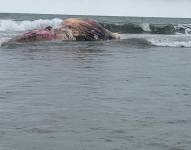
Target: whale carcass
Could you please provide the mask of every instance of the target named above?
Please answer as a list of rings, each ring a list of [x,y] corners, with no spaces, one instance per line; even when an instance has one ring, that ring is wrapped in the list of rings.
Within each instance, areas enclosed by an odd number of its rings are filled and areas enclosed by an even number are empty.
[[[88,41],[103,40],[118,39],[119,37],[120,36],[116,33],[113,33],[106,29],[100,24],[94,20],[90,19],[82,19],[74,18],[70,18],[63,21],[58,28],[54,29],[50,26],[47,27],[43,29],[39,29],[35,30],[25,33],[22,35],[18,36],[15,38],[17,42],[27,42],[40,41],[59,40],[71,40],[84,41]]]

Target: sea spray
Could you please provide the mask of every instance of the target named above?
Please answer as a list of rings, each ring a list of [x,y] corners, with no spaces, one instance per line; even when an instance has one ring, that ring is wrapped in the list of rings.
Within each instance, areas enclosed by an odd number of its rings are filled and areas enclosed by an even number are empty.
[[[53,26],[55,28],[59,26],[62,21],[61,19],[55,18],[50,20],[46,19],[40,19],[32,21],[28,20],[22,21],[6,20],[0,20],[0,31],[25,31],[35,29],[43,28],[47,26]]]

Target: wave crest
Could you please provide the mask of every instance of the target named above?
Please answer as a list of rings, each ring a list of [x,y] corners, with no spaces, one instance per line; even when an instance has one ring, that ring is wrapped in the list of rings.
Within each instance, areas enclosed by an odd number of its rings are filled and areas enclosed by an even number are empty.
[[[112,24],[101,23],[104,27],[114,32],[118,32],[121,33],[121,39],[127,39],[131,38],[131,40],[125,40],[128,44],[132,43],[134,45],[151,45],[155,46],[176,47],[191,47],[191,24],[180,24],[178,25],[166,24],[161,25],[145,23],[140,24],[136,23],[118,24]],[[53,28],[57,28],[61,23],[64,20],[57,18],[53,18],[55,19],[40,19],[31,21],[29,20],[20,21],[8,20],[0,20],[0,47],[5,43],[18,34],[18,32],[24,32],[30,30],[47,27],[48,26],[52,26]],[[169,34],[174,34],[172,35],[167,35]]]
[[[134,34],[134,33],[139,34],[143,33],[158,34],[163,34],[167,35],[180,33],[183,34],[191,34],[191,24],[181,24],[177,25],[169,24],[156,24],[142,23],[140,24],[136,23],[118,24],[107,24],[103,23],[102,25],[107,29],[113,32],[125,33],[129,33]]]
[[[56,18],[55,18],[51,20],[46,19],[46,20],[41,19],[32,21],[27,20],[23,21],[6,20],[0,20],[0,31],[23,31],[35,29],[39,28],[43,28],[47,26],[53,26],[55,29],[62,21],[63,20]]]
[[[185,34],[191,34],[191,24],[180,24],[176,25],[170,24],[159,24],[139,23],[128,23],[124,24],[110,23],[112,24],[105,23],[101,23],[104,27],[114,32],[123,33],[136,33],[140,34],[141,33],[160,34],[174,34],[178,33]],[[55,19],[40,19],[31,21],[31,20],[18,21],[10,20],[0,20],[0,32],[11,32],[24,31],[36,29],[43,28],[47,26],[51,26],[54,28],[58,27],[63,20],[58,18],[53,18]]]

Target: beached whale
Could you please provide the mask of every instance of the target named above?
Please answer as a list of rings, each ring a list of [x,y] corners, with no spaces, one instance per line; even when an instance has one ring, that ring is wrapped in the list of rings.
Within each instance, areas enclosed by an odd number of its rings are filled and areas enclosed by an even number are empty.
[[[88,41],[103,40],[118,39],[119,37],[120,36],[116,33],[113,33],[106,29],[100,24],[94,20],[90,19],[82,19],[74,18],[70,18],[65,20],[64,20],[58,28],[54,29],[50,26],[47,27],[43,29],[34,30],[23,34],[16,37],[15,40],[18,42],[28,42],[39,41],[58,40],[71,40]]]

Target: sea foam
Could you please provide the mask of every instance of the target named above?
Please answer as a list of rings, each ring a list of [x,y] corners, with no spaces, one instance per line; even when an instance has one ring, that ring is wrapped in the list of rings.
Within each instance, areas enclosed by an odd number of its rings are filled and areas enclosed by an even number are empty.
[[[7,37],[3,37],[1,38],[0,39],[0,46],[1,48],[2,44],[7,42],[11,39]]]
[[[50,20],[46,19],[40,19],[32,21],[27,20],[23,21],[6,20],[0,20],[0,29],[1,33],[3,30],[4,32],[7,31],[25,31],[34,29],[43,28],[47,26],[53,26],[55,29],[62,21],[63,20],[56,18]]]

